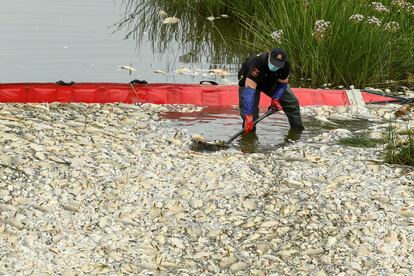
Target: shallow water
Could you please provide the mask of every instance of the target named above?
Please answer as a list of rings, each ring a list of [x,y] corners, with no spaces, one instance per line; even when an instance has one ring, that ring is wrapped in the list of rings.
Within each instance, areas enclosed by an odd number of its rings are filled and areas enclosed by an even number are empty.
[[[323,125],[312,118],[306,117],[302,118],[306,129],[301,133],[293,132],[289,132],[290,127],[286,116],[283,114],[274,114],[260,122],[257,126],[256,132],[257,136],[239,137],[232,143],[233,147],[247,153],[252,153],[257,152],[262,153],[266,153],[283,146],[294,141],[301,141],[317,135],[335,128],[344,128],[352,131],[364,129],[370,124],[364,120],[348,122],[334,122],[338,124],[334,127],[327,125]],[[238,110],[229,108],[206,108],[199,112],[184,113],[176,112],[168,112],[161,115],[164,121],[163,125],[167,127],[184,129],[191,134],[200,134],[204,136],[207,141],[221,140],[226,141],[241,129],[241,125],[242,121],[239,115]],[[260,110],[262,114],[266,110]]]
[[[169,127],[177,127],[185,129],[192,134],[202,134],[208,141],[219,140],[226,141],[233,135],[239,131],[241,127],[241,119],[237,110],[225,108],[209,108],[199,112],[187,113],[181,113],[175,112],[165,113],[162,117],[166,120],[165,125]],[[289,127],[286,116],[275,114],[265,119],[257,125],[257,132],[258,139],[252,139],[253,137],[238,138],[232,143],[235,147],[247,152],[263,152],[275,147],[285,142],[285,140]]]

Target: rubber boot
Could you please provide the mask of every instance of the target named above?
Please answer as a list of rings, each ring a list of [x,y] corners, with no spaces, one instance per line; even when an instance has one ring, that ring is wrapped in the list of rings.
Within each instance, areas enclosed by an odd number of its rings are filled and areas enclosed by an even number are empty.
[[[293,94],[292,90],[288,87],[284,94],[284,96],[279,101],[282,106],[282,108],[286,115],[288,119],[291,129],[298,131],[302,131],[305,129],[302,120],[300,113],[300,108],[299,103],[297,97]]]

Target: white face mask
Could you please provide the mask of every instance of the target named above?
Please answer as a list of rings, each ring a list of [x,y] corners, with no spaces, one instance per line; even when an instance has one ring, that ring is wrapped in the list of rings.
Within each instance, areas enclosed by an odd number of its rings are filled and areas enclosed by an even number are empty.
[[[270,71],[275,72],[279,69],[281,69],[279,67],[275,66],[269,62],[268,65]]]

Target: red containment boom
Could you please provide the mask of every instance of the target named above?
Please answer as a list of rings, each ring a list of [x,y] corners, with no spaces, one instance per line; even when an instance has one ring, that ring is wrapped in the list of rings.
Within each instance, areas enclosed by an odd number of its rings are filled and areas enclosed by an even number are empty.
[[[76,103],[114,103],[118,102],[127,103],[181,104],[191,104],[199,106],[238,106],[238,86],[194,84],[167,84],[163,83],[145,84],[101,83],[76,83],[65,85],[54,83],[4,83],[0,85],[0,102],[7,103],[43,103],[47,102]],[[301,88],[292,88],[292,90],[299,100],[300,106],[319,105],[339,106],[351,104],[345,90],[328,90]],[[374,94],[367,92],[361,92],[364,103],[380,102],[384,103],[389,102],[396,102],[396,98],[392,97]],[[269,105],[271,99],[262,93],[260,105],[264,107]]]

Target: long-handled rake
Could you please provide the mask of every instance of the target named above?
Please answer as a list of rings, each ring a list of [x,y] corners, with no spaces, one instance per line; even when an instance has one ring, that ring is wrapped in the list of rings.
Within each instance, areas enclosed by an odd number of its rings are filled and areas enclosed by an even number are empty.
[[[215,151],[225,149],[230,147],[232,142],[244,132],[244,129],[242,129],[232,136],[226,141],[219,140],[211,142],[205,141],[202,139],[193,138],[192,143],[193,141],[191,148],[196,151]],[[271,115],[276,112],[270,109],[265,113],[254,121],[254,126],[265,118]]]

